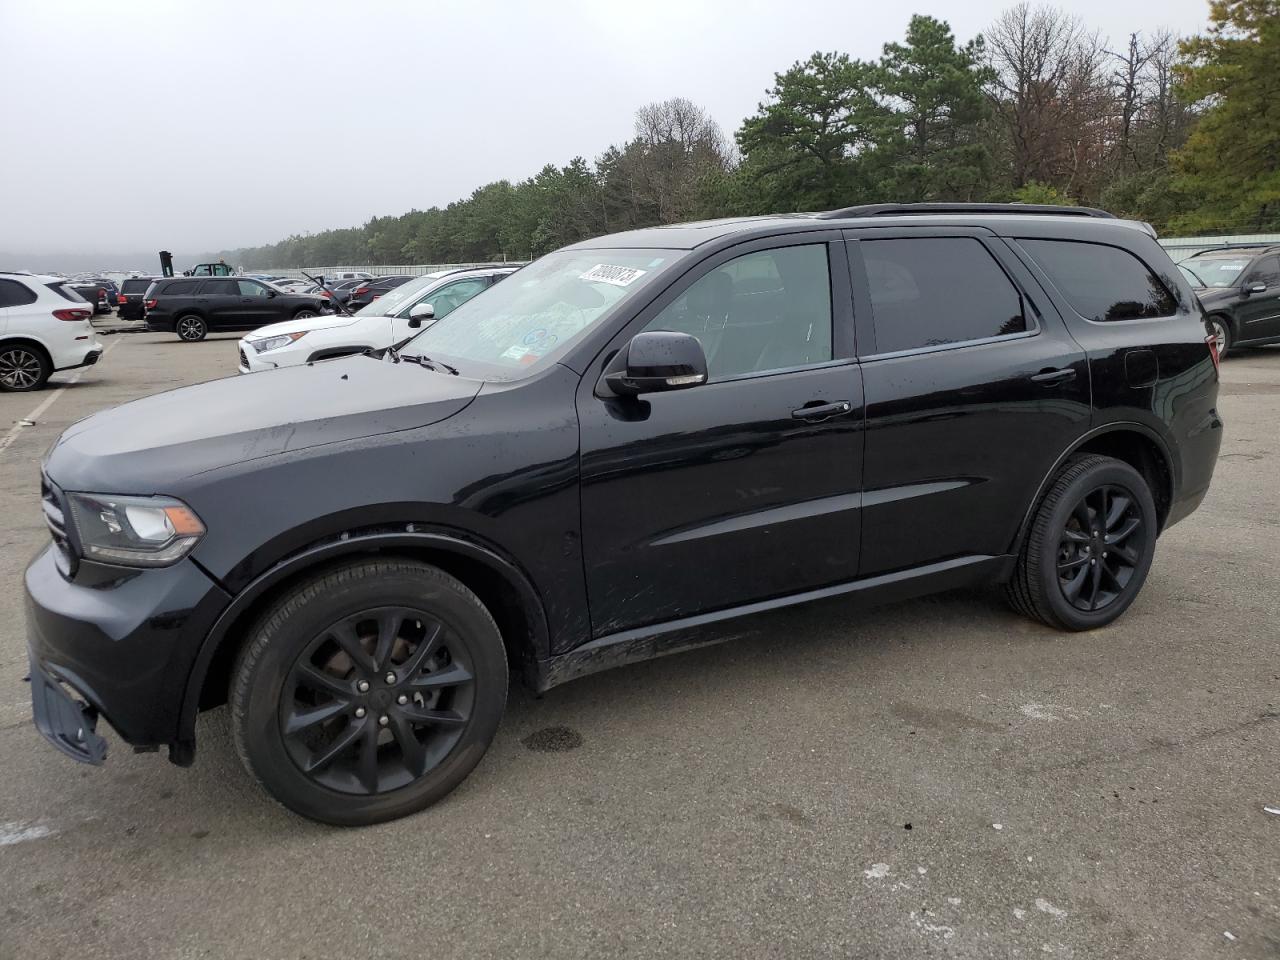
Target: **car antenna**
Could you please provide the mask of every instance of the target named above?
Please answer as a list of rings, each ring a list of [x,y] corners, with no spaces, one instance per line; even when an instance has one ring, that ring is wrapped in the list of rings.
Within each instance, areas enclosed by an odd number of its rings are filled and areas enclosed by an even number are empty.
[[[330,294],[331,304],[340,309],[342,313],[349,317],[354,316],[344,303],[339,301],[334,291],[323,282],[323,278],[318,279],[309,275],[304,271],[299,271],[305,277],[317,285]]]

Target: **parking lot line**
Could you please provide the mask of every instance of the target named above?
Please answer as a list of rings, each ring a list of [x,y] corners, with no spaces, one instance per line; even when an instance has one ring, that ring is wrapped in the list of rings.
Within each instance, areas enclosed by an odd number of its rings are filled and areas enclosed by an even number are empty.
[[[76,373],[68,382],[57,389],[43,400],[40,404],[25,417],[19,420],[0,441],[0,452],[4,451],[26,427],[28,421],[33,422],[47,410],[62,396],[68,386],[78,382],[85,373],[97,366],[95,363],[93,366],[85,367]],[[113,341],[104,349],[99,361],[100,362],[120,341]]]

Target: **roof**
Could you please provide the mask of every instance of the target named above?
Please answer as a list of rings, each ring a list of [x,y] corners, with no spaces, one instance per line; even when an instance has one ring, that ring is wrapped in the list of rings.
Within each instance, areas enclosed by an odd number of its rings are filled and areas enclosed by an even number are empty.
[[[727,218],[644,228],[612,234],[574,244],[570,249],[609,248],[643,248],[692,249],[705,243],[740,234],[766,234],[887,225],[938,225],[1010,226],[1034,221],[1042,223],[1093,222],[1100,226],[1136,229],[1154,237],[1154,231],[1149,225],[1121,219],[1095,208],[1021,204],[953,203],[920,203],[916,204],[869,204],[822,212]]]
[[[1199,251],[1191,255],[1188,259],[1232,258],[1237,258],[1243,256],[1252,256],[1273,250],[1280,249],[1280,244],[1273,244],[1260,243],[1256,244],[1239,244],[1222,246]]]

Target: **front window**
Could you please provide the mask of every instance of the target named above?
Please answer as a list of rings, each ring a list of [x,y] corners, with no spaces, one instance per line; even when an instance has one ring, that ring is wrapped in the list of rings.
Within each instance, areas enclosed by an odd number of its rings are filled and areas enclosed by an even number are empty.
[[[1210,289],[1234,287],[1241,283],[1243,274],[1250,262],[1249,258],[1207,257],[1190,259],[1186,264],[1201,280],[1204,286]]]
[[[404,307],[412,305],[418,295],[440,279],[440,274],[428,274],[414,279],[388,291],[378,299],[371,302],[355,313],[359,316],[393,316]]]
[[[679,250],[589,249],[559,251],[544,257],[502,281],[481,297],[458,306],[446,319],[430,326],[401,350],[407,354],[420,354],[450,363],[466,374],[501,380],[516,379],[559,360],[567,350],[613,310],[652,285],[655,278],[680,257]]]

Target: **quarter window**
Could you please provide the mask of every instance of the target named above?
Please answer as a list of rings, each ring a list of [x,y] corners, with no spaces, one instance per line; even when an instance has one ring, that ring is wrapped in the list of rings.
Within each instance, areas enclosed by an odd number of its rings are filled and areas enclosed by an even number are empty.
[[[1144,263],[1131,253],[1118,247],[1088,242],[1022,239],[1018,241],[1050,278],[1073,309],[1087,319],[1100,322],[1166,317],[1176,313],[1176,302],[1166,286]]]
[[[825,244],[786,247],[747,254],[720,265],[699,279],[646,325],[646,330],[666,330],[691,334],[701,342],[707,358],[710,379],[718,380],[750,373],[819,363],[832,359],[832,311],[827,248]]]
[[[866,268],[878,353],[886,353],[979,340],[1025,332],[1028,328],[1022,298],[997,261],[978,240],[971,238],[907,238],[861,241],[859,245]]]

